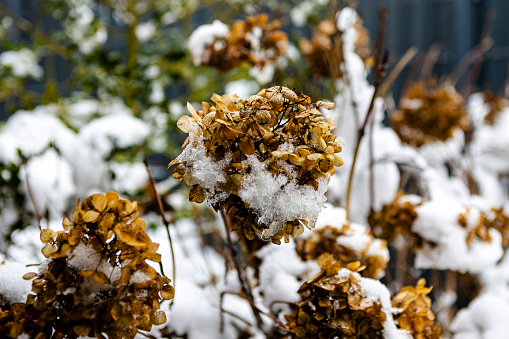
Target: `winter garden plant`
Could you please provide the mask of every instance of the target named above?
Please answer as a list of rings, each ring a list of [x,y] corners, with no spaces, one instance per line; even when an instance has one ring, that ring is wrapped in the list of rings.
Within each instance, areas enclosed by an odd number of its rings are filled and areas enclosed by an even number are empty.
[[[0,336],[8,338],[398,338],[500,338],[509,330],[503,317],[509,310],[505,252],[509,243],[509,219],[506,214],[509,107],[505,98],[491,93],[472,93],[452,76],[440,81],[432,74],[434,50],[424,54],[421,76],[408,82],[396,107],[390,105],[391,84],[416,53],[412,48],[396,62],[384,56],[384,9],[381,13],[377,38],[373,42],[351,2],[307,1],[296,3],[266,1],[261,8],[245,2],[41,0],[39,20],[27,20],[0,4],[0,100],[10,114],[0,128],[0,329]],[[196,27],[192,22],[206,9],[212,22]],[[170,163],[169,178],[158,173],[157,158]],[[63,85],[58,63],[63,62],[71,70]],[[11,37],[21,31],[27,38],[15,43]],[[313,33],[303,37],[301,27],[309,25]]]

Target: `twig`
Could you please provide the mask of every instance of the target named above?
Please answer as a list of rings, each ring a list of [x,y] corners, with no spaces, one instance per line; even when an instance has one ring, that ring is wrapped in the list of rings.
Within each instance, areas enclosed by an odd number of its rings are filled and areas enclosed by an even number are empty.
[[[144,156],[143,162],[144,162],[150,181],[154,194],[157,200],[160,214],[166,229],[171,253],[173,270],[172,274],[173,282],[173,287],[176,292],[176,264],[174,251],[173,247],[172,240],[170,233],[169,223],[165,216],[164,209],[161,197],[157,190],[155,181],[151,172],[149,166],[146,156]],[[162,261],[158,264],[160,264],[161,274],[165,276],[163,268]],[[169,306],[173,305],[173,298]]]
[[[242,269],[237,259],[236,251],[233,245],[230,234],[230,230],[227,219],[225,211],[222,209],[220,209],[220,214],[223,220],[225,228],[227,242],[229,253],[234,265],[237,272],[238,278],[241,284],[241,288],[243,292],[249,300],[253,300],[253,296],[249,285]],[[254,305],[250,302],[252,310],[257,322],[257,326],[262,330],[263,323],[258,310]]]
[[[386,8],[383,4],[380,8],[379,22],[377,42],[377,51],[375,59],[374,87],[374,92],[363,124],[358,130],[357,139],[350,171],[347,189],[346,202],[345,211],[346,209],[346,219],[350,220],[350,201],[352,185],[356,161],[361,142],[365,132],[368,123],[374,110],[374,104],[377,97],[379,88],[382,78],[382,56],[384,35],[385,31],[386,15]]]
[[[42,230],[41,223],[43,218],[41,213],[38,207],[36,202],[30,185],[28,171],[27,163],[28,159],[26,157],[22,156],[23,166],[24,164],[25,170],[25,179],[27,188],[27,192],[32,203],[34,207],[38,220],[39,231],[40,230]]]
[[[224,295],[227,294],[235,295],[240,297],[244,299],[249,302],[251,306],[255,308],[258,312],[268,317],[276,323],[282,328],[284,329],[288,329],[286,325],[281,322],[278,318],[262,310],[255,305],[253,301],[244,295],[240,293],[231,291],[224,291],[221,293],[220,300],[220,307],[221,311],[224,311],[222,304],[224,299]]]
[[[440,54],[441,50],[440,46],[437,44],[433,44],[429,49],[426,55],[422,64],[421,72],[419,78],[420,82],[421,81],[427,82],[430,79],[433,69],[437,61]]]
[[[375,194],[374,171],[374,163],[375,165],[374,156],[374,123],[375,119],[372,119],[370,124],[369,131],[369,148],[368,146],[369,154],[369,202],[370,204],[369,211],[370,215],[374,210],[375,200]]]
[[[397,77],[417,53],[417,47],[410,47],[407,51],[391,71],[384,82],[380,87],[378,96],[385,97],[389,89]],[[374,128],[374,119],[372,119],[370,124],[369,133],[369,182],[370,212],[372,212],[374,208],[375,197],[374,172],[374,140],[373,136]]]
[[[250,322],[238,315],[230,311],[226,310],[221,306],[220,309],[220,333],[223,333],[224,331],[224,318],[223,313],[229,314],[231,316],[241,321],[247,325],[251,327],[253,326]],[[221,302],[222,304],[222,299]]]
[[[482,32],[480,42],[465,55],[447,78],[445,82],[451,83],[455,87],[464,74],[472,64],[476,63],[476,69],[481,65],[485,54],[491,48],[493,44],[493,40],[491,37],[491,33],[493,25],[493,16],[488,15],[488,21]],[[472,80],[473,74],[470,74],[468,80]]]
[[[495,11],[490,11],[487,16],[487,22],[484,28],[481,36],[481,40],[479,46],[479,56],[473,63],[469,73],[467,76],[465,85],[463,90],[461,94],[465,97],[468,97],[472,91],[472,87],[478,78],[480,74],[483,65],[484,57],[489,49],[493,46],[493,40],[491,36],[496,15]]]
[[[410,47],[405,53],[394,67],[390,72],[384,82],[380,87],[378,96],[384,97],[392,86],[392,85],[395,80],[403,70],[414,57],[417,53],[418,49],[415,47]]]

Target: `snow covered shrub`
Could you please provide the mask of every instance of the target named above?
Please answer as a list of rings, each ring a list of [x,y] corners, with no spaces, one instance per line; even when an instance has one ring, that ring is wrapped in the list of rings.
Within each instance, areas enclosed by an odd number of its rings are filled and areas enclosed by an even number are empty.
[[[441,85],[435,84],[430,85],[423,82],[417,82],[409,87],[404,94],[400,106],[400,110],[395,113],[390,117],[393,128],[402,141],[413,146],[418,147],[430,142],[439,141],[445,141],[453,136],[454,131],[459,128],[465,130],[469,127],[468,117],[466,109],[463,103],[463,97],[456,91],[454,87],[446,83]]]
[[[335,104],[321,101],[312,103],[310,98],[302,93],[283,86],[277,86],[264,89],[245,100],[240,100],[234,95],[212,96],[215,107],[203,102],[201,112],[188,105],[191,116],[182,116],[178,122],[179,129],[190,134],[183,146],[184,150],[170,165],[179,164],[173,171],[173,177],[184,181],[191,189],[189,197],[190,201],[200,203],[206,200],[215,209],[224,208],[233,223],[233,230],[239,230],[248,239],[253,239],[256,232],[278,244],[283,236],[287,243],[290,235],[297,236],[304,231],[304,226],[312,228],[323,206],[329,178],[335,171],[335,167],[344,164],[338,153],[342,150],[342,145],[331,132],[334,127],[332,118],[322,116],[319,107],[331,109]]]
[[[222,71],[226,71],[240,66],[243,62],[262,67],[268,64],[275,64],[278,58],[286,53],[286,47],[288,43],[287,35],[283,32],[278,30],[280,24],[278,20],[269,23],[267,14],[261,14],[257,16],[250,16],[244,20],[236,20],[230,31],[225,24],[217,20],[211,24],[199,26],[189,38],[188,47],[191,53],[194,64],[212,66]]]
[[[40,267],[38,273],[28,273],[23,278],[30,279],[35,278],[32,283],[32,290],[35,294],[28,295],[26,305],[21,308],[39,326],[44,325],[42,331],[53,338],[76,338],[80,336],[94,336],[98,338],[104,338],[103,332],[110,338],[133,338],[139,330],[149,331],[154,324],[159,325],[166,322],[165,313],[158,310],[161,299],[173,299],[174,292],[169,279],[161,275],[146,263],[147,259],[160,263],[161,257],[156,251],[160,245],[152,242],[145,232],[145,220],[137,218],[137,203],[120,199],[116,191],[105,194],[94,194],[85,199],[72,213],[72,222],[67,217],[63,221],[63,231],[55,232],[49,228],[41,231],[41,241],[47,244],[41,251],[48,259]],[[19,320],[15,317],[13,325],[18,336],[22,333],[24,317]],[[31,337],[46,338],[46,336],[37,336],[36,328]]]

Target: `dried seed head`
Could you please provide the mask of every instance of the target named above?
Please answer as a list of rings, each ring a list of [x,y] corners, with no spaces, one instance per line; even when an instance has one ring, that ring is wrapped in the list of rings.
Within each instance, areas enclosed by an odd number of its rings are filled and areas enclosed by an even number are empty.
[[[162,299],[172,299],[174,294],[169,279],[160,275],[147,264],[146,260],[160,261],[160,256],[157,252],[158,244],[153,243],[145,232],[146,222],[137,218],[137,203],[126,200],[120,200],[117,192],[109,192],[105,195],[97,193],[88,197],[72,212],[72,221],[67,218],[63,220],[63,231],[55,232],[49,229],[41,230],[41,241],[48,244],[41,250],[43,254],[50,259],[45,267],[38,273],[25,274],[24,279],[37,278],[32,281],[32,289],[34,293],[27,298],[27,304],[34,305],[31,310],[30,317],[37,320],[33,326],[38,329],[36,338],[43,338],[38,334],[55,332],[55,337],[66,337],[87,336],[91,333],[104,333],[110,337],[133,337],[139,329],[149,331],[154,323],[161,324],[165,321],[164,313],[156,312]],[[63,314],[73,314],[64,318],[53,328],[55,319]],[[18,316],[17,320],[26,329],[26,319]],[[96,321],[99,313],[102,321]],[[55,308],[55,301],[60,307]]]
[[[192,117],[185,118],[186,124],[194,126],[185,144],[183,153],[169,165],[178,164],[172,173],[173,177],[182,180],[191,188],[190,200],[194,202],[208,201],[215,209],[224,208],[228,213],[236,229],[248,239],[252,239],[256,232],[278,244],[283,237],[287,242],[290,235],[300,234],[302,230],[300,222],[306,222],[311,229],[321,208],[321,203],[303,203],[294,209],[287,204],[283,206],[279,195],[290,194],[294,197],[322,201],[329,175],[335,172],[334,166],[342,166],[342,159],[337,154],[342,148],[331,133],[333,120],[323,117],[309,97],[298,91],[282,86],[275,86],[262,90],[245,101],[226,95],[213,95],[211,99],[216,106],[206,107],[217,114],[208,113],[204,119],[204,111],[192,112]],[[262,184],[263,180],[259,179],[265,171],[272,178],[286,178],[279,192],[260,200],[256,198],[257,194],[246,194],[253,186]],[[213,173],[204,176],[203,168],[214,168]],[[298,192],[286,193],[293,186]],[[266,208],[263,204],[269,204],[271,208]],[[322,102],[321,106],[331,106]]]

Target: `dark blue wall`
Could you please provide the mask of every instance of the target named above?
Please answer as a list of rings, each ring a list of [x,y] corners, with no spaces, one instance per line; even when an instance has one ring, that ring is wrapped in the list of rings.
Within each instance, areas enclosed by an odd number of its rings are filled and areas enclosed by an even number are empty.
[[[440,75],[447,74],[453,70],[463,56],[467,54],[480,40],[481,33],[488,22],[488,12],[493,11],[496,15],[492,32],[494,43],[493,47],[486,53],[479,76],[474,84],[479,88],[490,88],[495,91],[499,91],[506,79],[509,59],[509,0],[503,0],[361,0],[358,9],[370,32],[372,37],[376,36],[379,6],[384,3],[387,7],[387,19],[386,41],[392,44],[394,50],[400,57],[410,46],[415,46],[421,51],[425,51],[434,43],[439,43],[442,51],[434,70]],[[404,80],[400,79],[396,85],[395,91],[399,91]]]

